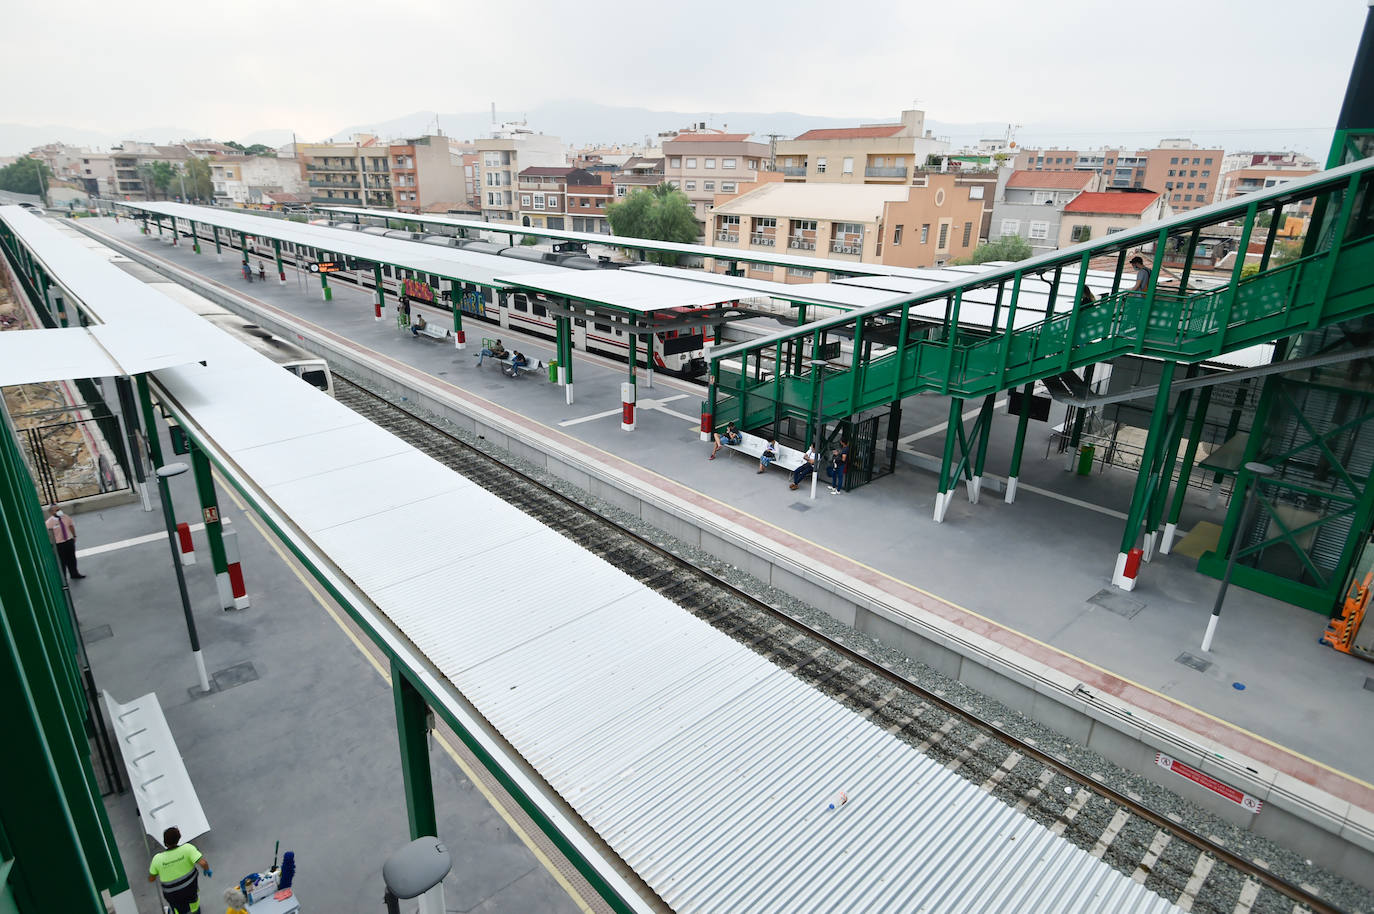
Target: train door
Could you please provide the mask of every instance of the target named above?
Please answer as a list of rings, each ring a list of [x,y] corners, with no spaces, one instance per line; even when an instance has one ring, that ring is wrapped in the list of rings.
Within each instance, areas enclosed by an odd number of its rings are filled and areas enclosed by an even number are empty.
[[[572,344],[573,348],[580,348],[586,351],[587,345],[587,321],[583,318],[573,318],[572,339]]]

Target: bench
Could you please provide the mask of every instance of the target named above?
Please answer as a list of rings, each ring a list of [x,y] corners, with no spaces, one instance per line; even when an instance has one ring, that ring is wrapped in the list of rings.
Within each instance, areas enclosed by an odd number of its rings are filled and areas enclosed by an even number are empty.
[[[548,369],[547,363],[540,359],[528,359],[527,363],[520,368],[521,375],[532,372],[538,372],[546,374]],[[499,363],[502,367],[502,372],[510,376],[513,364],[510,353],[506,358],[498,358],[492,355],[482,356],[482,361],[490,360]],[[489,351],[493,348],[496,341],[490,338],[483,338],[479,354],[484,351]]]
[[[768,443],[766,438],[740,431],[741,441],[738,445],[725,444],[726,448],[748,455],[756,461],[760,460]],[[778,444],[775,447],[776,456],[769,466],[780,467],[790,472],[806,463],[804,452]]]
[[[432,323],[427,323],[423,328],[416,324],[411,324],[410,328],[413,334],[417,336],[426,336],[435,339],[440,340],[448,338],[451,334],[451,330],[439,327]]]

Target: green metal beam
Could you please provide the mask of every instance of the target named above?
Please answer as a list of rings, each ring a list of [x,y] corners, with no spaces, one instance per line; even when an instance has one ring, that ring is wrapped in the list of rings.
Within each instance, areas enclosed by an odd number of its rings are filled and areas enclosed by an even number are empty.
[[[411,839],[438,835],[437,816],[434,799],[429,751],[429,707],[424,697],[411,681],[408,673],[393,656],[391,660],[391,678],[401,758],[401,764]]]

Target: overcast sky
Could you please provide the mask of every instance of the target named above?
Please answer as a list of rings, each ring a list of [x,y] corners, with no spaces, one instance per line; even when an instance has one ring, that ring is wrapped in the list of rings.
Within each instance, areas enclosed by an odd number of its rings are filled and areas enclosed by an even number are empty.
[[[793,111],[816,115],[892,117],[915,101],[935,121],[1014,121],[1032,132],[1052,124],[1072,146],[1074,128],[1095,134],[1108,127],[1126,144],[1201,130],[1232,131],[1238,148],[1246,131],[1301,128],[1330,137],[1366,13],[1366,0],[1157,0],[1133,5],[1087,0],[966,0],[960,3],[715,0],[618,4],[433,0],[232,0],[226,3],[66,0],[60,4],[7,2],[1,72],[8,90],[0,121],[63,125],[115,132],[162,126],[203,129],[222,139],[266,129],[293,129],[303,138],[321,138],[346,125],[381,121],[418,111],[520,110],[567,97],[677,111]]]

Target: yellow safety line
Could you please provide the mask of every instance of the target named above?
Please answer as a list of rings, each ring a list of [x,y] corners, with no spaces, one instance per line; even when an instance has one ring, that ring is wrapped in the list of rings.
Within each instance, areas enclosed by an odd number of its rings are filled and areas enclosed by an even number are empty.
[[[279,556],[387,684],[392,685],[389,670],[382,665],[364,643],[343,620],[316,587],[316,583],[303,572],[298,561],[282,547],[275,535],[271,535],[253,511],[241,499],[237,491],[220,477],[221,487],[268,544]],[[441,733],[436,731],[433,737],[499,815],[565,891],[584,914],[596,914],[583,897],[533,839],[513,818],[475,770],[460,755]]]

